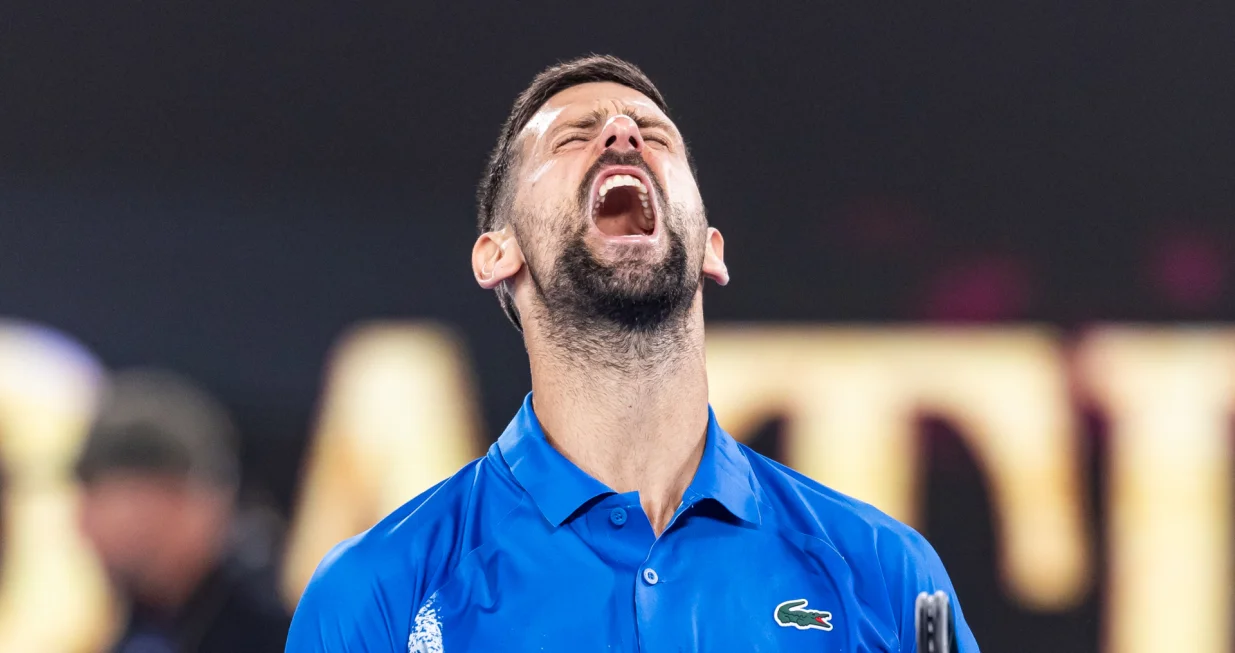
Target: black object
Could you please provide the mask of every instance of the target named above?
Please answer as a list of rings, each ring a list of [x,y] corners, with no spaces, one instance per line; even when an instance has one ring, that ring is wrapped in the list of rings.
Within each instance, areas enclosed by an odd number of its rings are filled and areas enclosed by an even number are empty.
[[[918,595],[915,605],[916,650],[920,653],[954,653],[951,625],[950,603],[947,594],[942,591],[938,591],[933,594],[923,592]]]
[[[255,565],[236,555],[229,555],[203,580],[187,603],[173,614],[142,604],[133,605],[121,636],[111,649],[111,653],[149,652],[164,653],[283,653],[291,619],[278,596],[275,570],[267,565]]]

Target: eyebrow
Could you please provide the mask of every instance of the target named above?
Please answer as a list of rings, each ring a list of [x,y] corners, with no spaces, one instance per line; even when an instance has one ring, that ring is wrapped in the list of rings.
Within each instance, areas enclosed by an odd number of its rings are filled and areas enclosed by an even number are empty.
[[[551,136],[555,136],[563,130],[572,129],[595,129],[604,123],[610,116],[610,112],[602,108],[597,108],[588,113],[558,125],[551,130]],[[656,116],[641,113],[634,107],[622,104],[620,114],[631,118],[639,129],[662,129],[676,135],[675,130],[670,123]]]
[[[570,129],[594,129],[601,125],[608,116],[608,112],[602,109],[598,108],[590,112],[568,121],[561,123],[552,129],[551,134],[555,136],[562,131]]]

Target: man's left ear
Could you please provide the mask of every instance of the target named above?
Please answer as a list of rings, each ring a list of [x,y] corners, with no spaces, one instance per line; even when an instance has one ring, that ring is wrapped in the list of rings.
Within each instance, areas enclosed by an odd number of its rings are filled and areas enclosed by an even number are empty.
[[[707,233],[707,239],[702,270],[706,276],[722,286],[726,285],[729,281],[729,274],[723,258],[724,250],[724,242],[723,237],[717,229],[709,227]]]

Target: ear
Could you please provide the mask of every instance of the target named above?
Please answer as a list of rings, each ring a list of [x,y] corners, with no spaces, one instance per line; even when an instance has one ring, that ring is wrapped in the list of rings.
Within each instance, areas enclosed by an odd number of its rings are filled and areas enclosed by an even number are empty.
[[[722,286],[726,285],[729,281],[729,274],[723,258],[724,250],[724,242],[723,237],[717,229],[709,227],[707,233],[707,239],[702,270],[706,276]]]
[[[481,235],[475,243],[472,254],[472,267],[477,282],[482,288],[492,289],[504,281],[514,276],[523,266],[524,260],[520,247],[511,229],[507,226]]]

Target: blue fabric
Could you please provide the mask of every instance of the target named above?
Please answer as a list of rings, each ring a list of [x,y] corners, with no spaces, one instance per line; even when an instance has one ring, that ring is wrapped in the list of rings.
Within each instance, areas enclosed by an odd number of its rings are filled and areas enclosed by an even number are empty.
[[[534,413],[530,397],[489,453],[394,512],[367,532],[338,544],[320,565],[296,609],[286,649],[290,652],[634,651],[653,652],[708,651],[914,651],[914,603],[919,592],[945,591],[951,598],[960,653],[979,652],[939,557],[921,535],[868,505],[834,491],[748,449],[722,430],[710,410],[706,447],[699,468],[669,528],[656,539],[636,492],[618,494],[576,467],[549,444]]]

